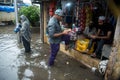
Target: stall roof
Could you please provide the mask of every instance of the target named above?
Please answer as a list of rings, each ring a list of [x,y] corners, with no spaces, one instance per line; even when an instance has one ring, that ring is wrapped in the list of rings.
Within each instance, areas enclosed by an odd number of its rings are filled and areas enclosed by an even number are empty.
[[[33,2],[38,2],[45,1],[43,2],[49,1],[51,0],[30,0]]]

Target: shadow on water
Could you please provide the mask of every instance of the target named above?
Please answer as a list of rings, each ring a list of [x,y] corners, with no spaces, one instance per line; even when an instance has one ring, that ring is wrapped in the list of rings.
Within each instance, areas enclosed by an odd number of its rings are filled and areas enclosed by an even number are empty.
[[[0,27],[1,28],[0,31],[1,35],[0,33],[0,80],[101,80],[103,79],[99,76],[97,76],[93,73],[92,73],[90,69],[81,64],[75,60],[69,57],[61,52],[59,52],[55,61],[55,65],[52,67],[48,67],[47,64],[49,57],[49,46],[46,44],[42,44],[39,39],[39,34],[32,34],[32,46],[31,44],[32,52],[30,53],[24,53],[24,49],[21,43],[20,45],[17,44],[16,35],[15,33],[12,33],[12,31],[14,27],[6,28],[8,29],[7,31],[5,26],[5,28],[1,27],[3,28]],[[9,32],[11,33],[8,33]]]

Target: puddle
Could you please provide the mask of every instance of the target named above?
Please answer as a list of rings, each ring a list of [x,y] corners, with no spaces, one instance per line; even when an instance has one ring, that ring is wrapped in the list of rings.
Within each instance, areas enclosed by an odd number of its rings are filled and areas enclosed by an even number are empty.
[[[40,67],[45,69],[46,71],[48,68],[48,67],[45,61],[46,60],[42,60],[41,62],[40,60]]]
[[[24,73],[24,76],[27,77],[34,77],[34,76],[33,72],[29,69],[26,69]]]
[[[97,76],[96,76],[90,72],[88,68],[86,68],[84,69],[80,67],[80,63],[75,60],[72,59],[72,60],[67,56],[63,54],[62,55],[60,51],[56,58],[54,66],[50,68],[48,67],[47,62],[49,58],[49,52],[50,48],[48,45],[44,44],[43,45],[41,41],[39,38],[40,35],[38,34],[33,34],[32,37],[32,53],[28,54],[27,55],[24,51],[23,45],[22,44],[18,45],[17,42],[17,38],[15,33],[13,33],[14,26],[6,26],[4,27],[0,27],[0,63],[0,80],[79,80],[77,79],[86,80],[104,80]],[[87,75],[88,74],[90,75]]]

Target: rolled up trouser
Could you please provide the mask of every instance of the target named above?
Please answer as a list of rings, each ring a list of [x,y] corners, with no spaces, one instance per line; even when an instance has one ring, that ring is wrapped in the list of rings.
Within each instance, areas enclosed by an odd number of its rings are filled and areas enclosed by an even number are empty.
[[[48,65],[50,66],[54,64],[54,61],[59,50],[60,46],[60,44],[50,44],[51,48],[51,52]]]
[[[65,41],[65,45],[68,45],[70,42],[70,35],[63,35],[62,37],[62,41]]]

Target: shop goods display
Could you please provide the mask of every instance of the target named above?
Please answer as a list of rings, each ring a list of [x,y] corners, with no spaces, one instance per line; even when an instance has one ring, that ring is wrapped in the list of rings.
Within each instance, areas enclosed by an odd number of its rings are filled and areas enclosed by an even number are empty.
[[[76,50],[81,52],[85,52],[85,51],[87,48],[89,43],[89,39],[80,39],[76,41],[75,48]],[[92,53],[94,49],[94,44],[91,49],[88,53],[89,54],[91,54]]]

